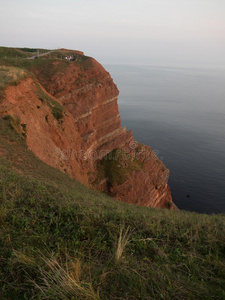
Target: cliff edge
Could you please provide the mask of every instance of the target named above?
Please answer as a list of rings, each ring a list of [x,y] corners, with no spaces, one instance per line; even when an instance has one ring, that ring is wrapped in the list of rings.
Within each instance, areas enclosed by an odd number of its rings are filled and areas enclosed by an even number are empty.
[[[81,52],[62,49],[40,58],[32,60],[21,59],[7,61],[7,66],[1,68],[1,74],[5,73],[4,78],[8,78],[7,83],[2,89],[0,104],[0,116],[12,115],[18,124],[17,128],[26,139],[28,147],[42,160],[46,163],[61,170],[85,184],[101,191],[106,192],[118,200],[143,206],[175,209],[168,184],[169,172],[161,161],[155,155],[151,148],[135,141],[131,131],[127,132],[125,127],[121,127],[121,121],[117,103],[119,92],[110,75],[95,59],[86,56]]]

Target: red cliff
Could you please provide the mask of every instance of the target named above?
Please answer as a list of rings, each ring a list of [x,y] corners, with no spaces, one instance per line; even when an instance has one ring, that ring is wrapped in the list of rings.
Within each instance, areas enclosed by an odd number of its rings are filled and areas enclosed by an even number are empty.
[[[167,186],[169,172],[163,164],[154,154],[149,147],[140,144],[133,140],[132,133],[121,127],[121,121],[117,101],[119,92],[110,75],[100,64],[93,59],[78,53],[74,52],[75,61],[67,61],[57,58],[49,60],[42,59],[40,63],[31,64],[29,68],[38,80],[28,76],[16,86],[10,86],[5,89],[5,98],[0,104],[0,113],[4,115],[11,114],[19,117],[21,125],[21,131],[26,134],[27,144],[38,157],[48,164],[60,169],[80,181],[95,188],[108,193],[118,200],[144,206],[174,208],[169,187]]]

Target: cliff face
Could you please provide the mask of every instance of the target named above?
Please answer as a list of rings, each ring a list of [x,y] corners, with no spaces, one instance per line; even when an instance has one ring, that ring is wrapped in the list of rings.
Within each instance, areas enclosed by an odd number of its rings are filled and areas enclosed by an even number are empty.
[[[75,151],[71,157],[67,157],[65,150],[81,148],[82,144],[82,140],[79,134],[72,116],[68,112],[63,117],[63,124],[53,116],[53,108],[58,104],[52,97],[42,90],[41,86],[32,79],[28,77],[20,82],[17,86],[10,86],[6,88],[4,92],[5,96],[4,100],[0,104],[0,116],[12,115],[17,121],[17,117],[20,124],[17,129],[25,135],[28,147],[42,160],[46,163],[67,173],[74,177],[81,182],[86,183],[88,179],[83,161],[78,159],[77,155]],[[50,104],[46,104],[48,100]]]
[[[169,172],[148,146],[141,145],[133,139],[132,133],[121,127],[121,121],[117,101],[119,92],[111,77],[100,64],[91,58],[80,55],[74,61],[70,62],[58,59],[32,65],[30,69],[41,84],[28,77],[16,86],[9,86],[5,91],[5,98],[0,105],[0,113],[4,115],[9,114],[18,116],[22,125],[20,129],[26,136],[28,145],[41,160],[69,174],[80,181],[110,194],[118,200],[145,206],[173,208],[170,190],[167,184]]]

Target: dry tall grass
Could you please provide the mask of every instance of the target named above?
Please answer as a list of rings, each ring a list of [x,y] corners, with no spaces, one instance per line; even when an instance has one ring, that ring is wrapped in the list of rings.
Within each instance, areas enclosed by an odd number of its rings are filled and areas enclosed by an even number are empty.
[[[37,290],[39,295],[41,294],[41,298],[37,299],[49,299],[53,297],[57,299],[81,299],[96,300],[100,300],[99,294],[95,292],[93,288],[91,283],[86,283],[81,280],[81,263],[79,259],[75,259],[70,256],[66,254],[65,262],[60,261],[57,257],[49,258],[40,253],[35,256],[42,261],[42,264],[37,265],[39,276],[39,281],[32,279],[29,275],[29,282],[33,285],[35,290]],[[28,257],[23,253],[21,253],[14,251],[16,258],[16,262],[24,265],[24,267],[33,263],[33,259]]]
[[[27,76],[27,74],[24,70],[19,68],[13,67],[0,66],[0,89],[4,89],[6,86],[11,85],[16,85],[23,79]]]
[[[130,236],[129,229],[129,225],[126,230],[125,229],[125,233],[123,227],[120,228],[120,233],[117,246],[116,252],[115,254],[116,262],[119,262],[121,260],[123,252],[125,248],[129,241]]]

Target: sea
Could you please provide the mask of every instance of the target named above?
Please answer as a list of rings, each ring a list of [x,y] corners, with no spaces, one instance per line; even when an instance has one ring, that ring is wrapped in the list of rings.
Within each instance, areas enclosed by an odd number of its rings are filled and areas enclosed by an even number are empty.
[[[171,190],[173,200],[179,209],[201,213],[213,214],[225,213],[225,68],[202,67],[174,67],[152,66],[112,65],[103,65],[111,75],[120,92],[118,101],[122,122],[122,126],[126,126],[127,130],[132,130],[134,138],[139,142],[150,146],[170,171],[169,185]]]

